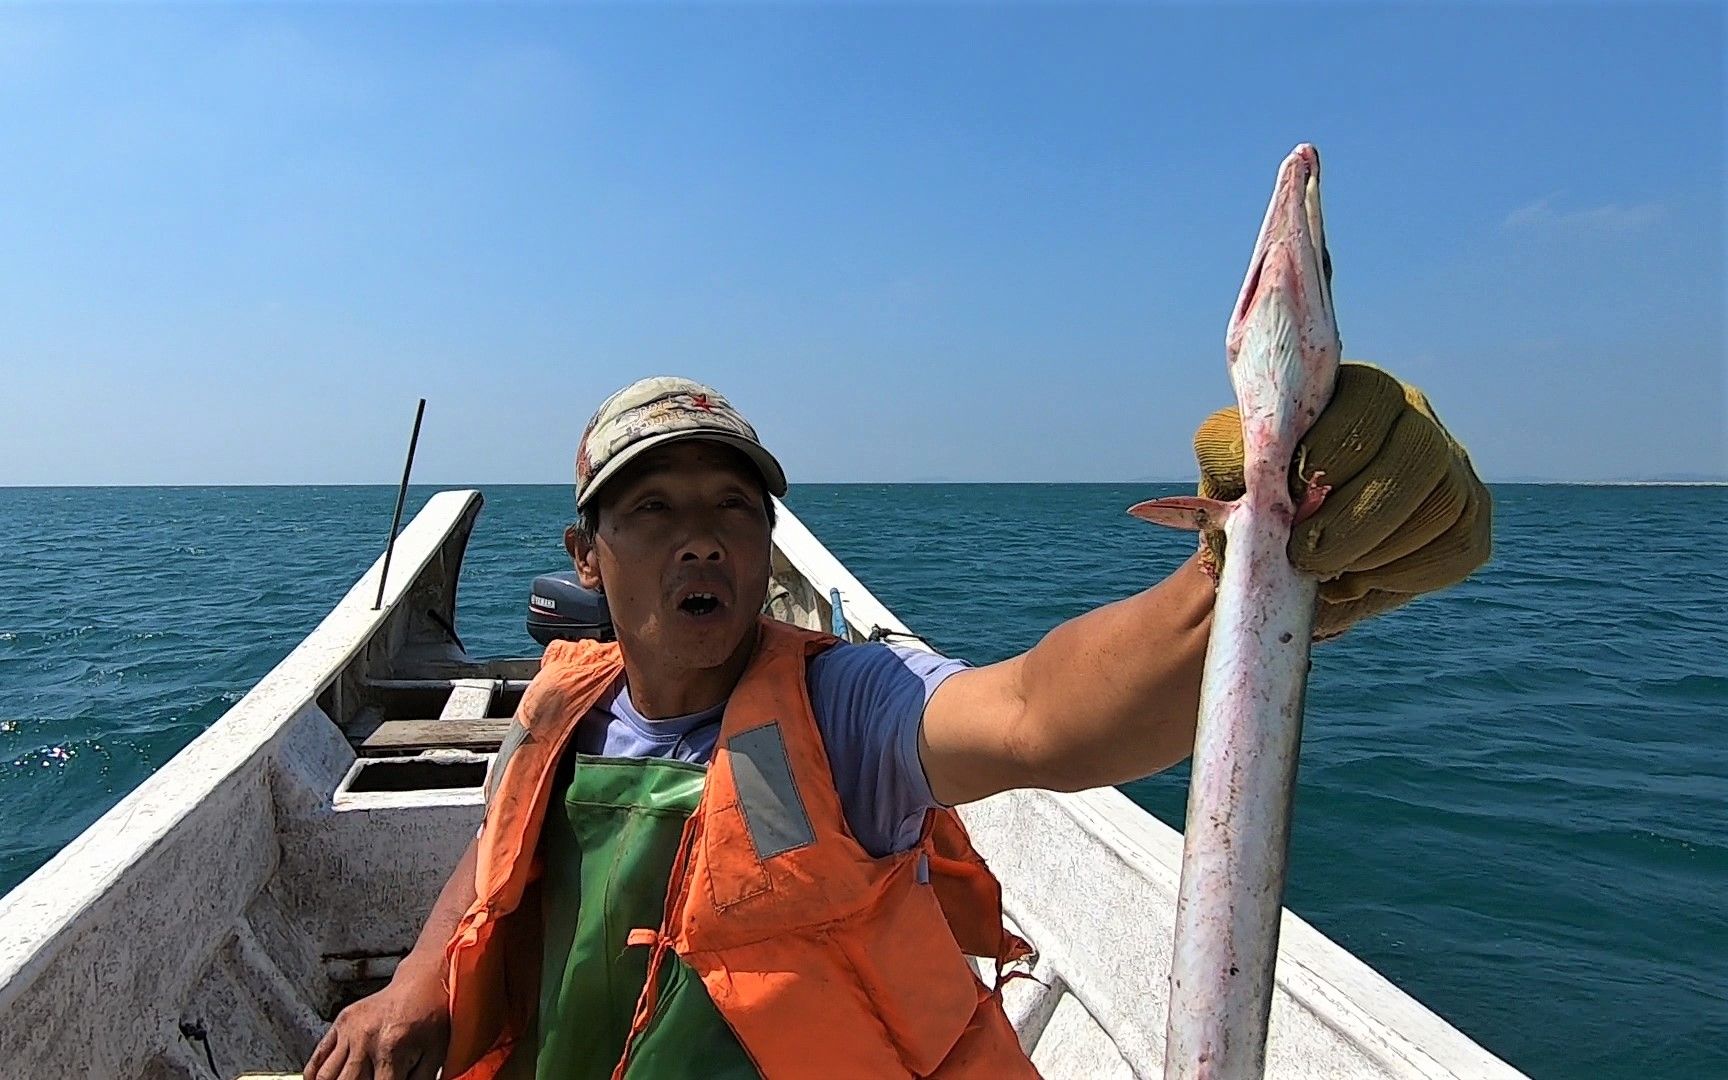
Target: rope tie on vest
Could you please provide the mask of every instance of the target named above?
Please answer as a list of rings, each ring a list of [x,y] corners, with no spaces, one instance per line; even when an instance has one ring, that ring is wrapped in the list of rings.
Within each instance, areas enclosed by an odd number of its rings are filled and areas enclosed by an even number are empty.
[[[661,927],[658,931],[644,928],[632,929],[627,936],[626,946],[652,946],[645,980],[625,1043],[623,1053],[613,1072],[611,1080],[624,1080],[636,1043],[649,1025],[658,1001],[660,969],[674,935],[671,923],[675,912],[681,910],[688,883],[688,857],[703,816],[703,807],[699,804],[696,812],[686,820],[673,864],[673,877],[669,887]]]

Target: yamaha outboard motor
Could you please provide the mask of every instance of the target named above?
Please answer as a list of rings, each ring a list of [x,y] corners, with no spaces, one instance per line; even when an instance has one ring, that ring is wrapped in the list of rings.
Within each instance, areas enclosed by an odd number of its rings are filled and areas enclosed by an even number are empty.
[[[556,640],[596,639],[602,641],[614,641],[615,635],[604,595],[581,585],[575,570],[539,576],[532,583],[526,624],[529,634],[542,645],[549,645]]]

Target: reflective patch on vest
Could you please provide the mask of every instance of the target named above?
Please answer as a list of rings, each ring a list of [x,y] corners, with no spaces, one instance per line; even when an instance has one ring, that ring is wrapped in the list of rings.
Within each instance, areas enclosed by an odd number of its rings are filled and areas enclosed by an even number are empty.
[[[506,766],[510,758],[526,739],[529,733],[528,727],[518,720],[512,723],[489,767],[484,784],[484,797],[486,805],[490,805],[503,778]]]
[[[779,724],[774,722],[733,736],[727,744],[738,801],[759,859],[763,860],[814,843],[815,836],[791,771]]]

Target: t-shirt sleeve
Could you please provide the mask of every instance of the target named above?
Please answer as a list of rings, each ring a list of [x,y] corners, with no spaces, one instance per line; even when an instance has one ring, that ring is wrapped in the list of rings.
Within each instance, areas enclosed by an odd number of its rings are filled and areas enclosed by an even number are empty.
[[[840,801],[854,836],[876,858],[911,847],[917,840],[927,811],[941,805],[934,799],[918,753],[919,734],[925,705],[945,679],[970,666],[965,662],[903,646],[876,644],[839,644],[811,661],[808,676],[813,712],[821,732]]]

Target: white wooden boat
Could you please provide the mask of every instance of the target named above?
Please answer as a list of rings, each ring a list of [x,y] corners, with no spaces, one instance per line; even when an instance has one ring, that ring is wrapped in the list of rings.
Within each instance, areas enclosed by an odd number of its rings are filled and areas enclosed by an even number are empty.
[[[298,1070],[336,1010],[386,981],[482,815],[481,782],[489,754],[538,661],[469,659],[453,635],[458,570],[482,503],[477,491],[439,493],[400,535],[382,609],[372,610],[381,567],[375,563],[312,633],[228,713],[0,902],[0,1077],[185,1080]],[[1108,788],[1076,795],[1016,791],[964,809],[975,842],[1002,880],[1009,916],[1038,952],[1034,980],[1015,980],[1004,993],[1023,1042],[1045,1076],[1087,1078],[1159,1076],[1181,837]],[[1274,1077],[1506,1078],[1520,1075],[1290,912],[1284,915],[1267,1070]],[[880,628],[916,640],[782,505],[777,529],[772,614],[816,629],[831,626],[830,591],[838,588],[850,636],[861,641]]]

